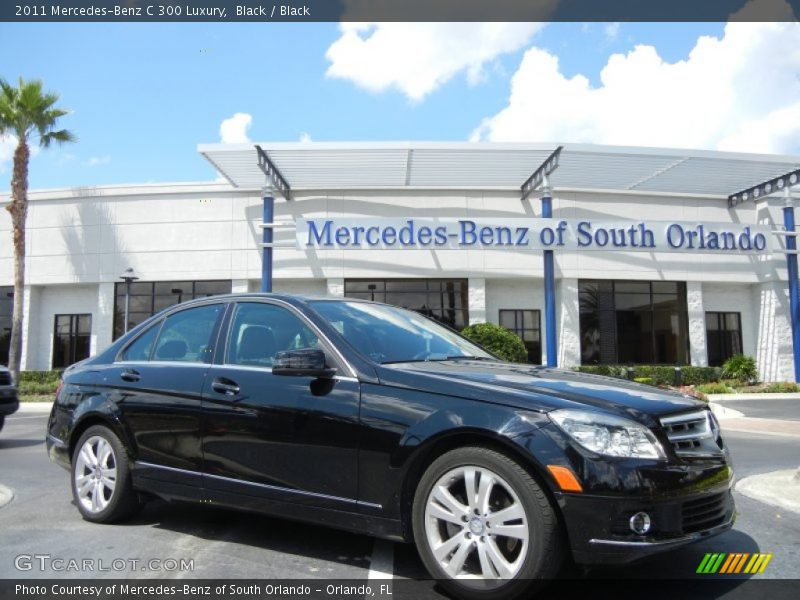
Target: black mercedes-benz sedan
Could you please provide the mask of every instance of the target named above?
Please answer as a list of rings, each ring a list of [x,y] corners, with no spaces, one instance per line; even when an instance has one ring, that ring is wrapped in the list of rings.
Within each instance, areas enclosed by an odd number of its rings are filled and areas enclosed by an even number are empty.
[[[135,328],[102,353],[67,370],[48,423],[47,446],[51,458],[68,469],[76,507],[86,520],[102,523],[124,519],[151,496],[256,511],[414,543],[431,575],[463,598],[510,597],[526,592],[534,581],[555,576],[567,552],[580,564],[625,562],[728,530],[733,520],[731,463],[714,417],[705,404],[683,395],[615,379],[501,361],[450,329],[415,312],[373,302],[260,294],[209,297],[172,307]]]

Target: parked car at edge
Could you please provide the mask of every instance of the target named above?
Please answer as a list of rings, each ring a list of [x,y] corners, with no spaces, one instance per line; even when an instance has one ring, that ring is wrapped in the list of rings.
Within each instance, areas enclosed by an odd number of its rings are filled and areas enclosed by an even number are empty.
[[[13,375],[9,369],[0,365],[0,431],[4,426],[6,416],[15,413],[19,407],[19,403],[17,391],[13,377]]]
[[[170,308],[134,329],[100,354],[67,370],[50,417],[46,439],[50,457],[69,470],[75,505],[86,520],[103,523],[124,519],[151,496],[262,512],[415,544],[429,573],[462,598],[511,597],[528,592],[536,580],[555,576],[567,552],[580,564],[622,563],[725,531],[732,526],[734,507],[730,491],[733,474],[717,422],[705,404],[688,397],[625,381],[541,367],[502,362],[453,331],[415,312],[368,301],[247,294],[205,298]]]

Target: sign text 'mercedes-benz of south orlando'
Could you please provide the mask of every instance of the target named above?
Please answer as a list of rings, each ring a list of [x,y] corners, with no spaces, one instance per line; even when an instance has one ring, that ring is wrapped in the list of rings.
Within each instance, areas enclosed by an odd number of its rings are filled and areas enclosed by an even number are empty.
[[[763,225],[670,221],[521,218],[498,219],[412,218],[373,218],[343,217],[302,219],[297,221],[296,240],[298,249],[434,249],[447,250],[470,249],[593,251],[697,252],[768,255],[772,250],[770,229]]]

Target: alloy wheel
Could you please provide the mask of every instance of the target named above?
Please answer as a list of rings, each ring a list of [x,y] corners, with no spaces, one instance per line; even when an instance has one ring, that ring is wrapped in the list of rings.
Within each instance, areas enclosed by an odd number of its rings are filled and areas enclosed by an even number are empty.
[[[501,580],[514,578],[520,571],[527,555],[529,546],[529,527],[526,512],[518,496],[509,483],[496,473],[484,467],[462,466],[449,471],[439,478],[429,493],[425,508],[425,531],[430,549],[439,565],[450,577],[460,579]]]
[[[92,436],[85,441],[78,454],[74,470],[74,479],[77,496],[84,509],[92,513],[98,513],[106,509],[113,496],[117,480],[117,464],[113,448],[108,440],[100,436]]]

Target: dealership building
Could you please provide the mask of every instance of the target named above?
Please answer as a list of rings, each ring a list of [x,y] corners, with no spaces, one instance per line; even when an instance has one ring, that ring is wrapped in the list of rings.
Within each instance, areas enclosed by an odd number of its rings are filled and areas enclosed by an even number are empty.
[[[582,364],[718,365],[737,352],[756,357],[762,381],[795,380],[789,274],[794,238],[785,234],[786,206],[792,204],[800,157],[585,145],[564,145],[524,143],[309,143],[201,145],[198,153],[221,173],[215,182],[119,185],[31,191],[28,221],[22,369],[62,368],[106,347],[124,332],[126,300],[130,327],[174,303],[211,294],[256,291],[271,287],[274,292],[366,298],[413,308],[456,328],[485,321],[508,327],[525,341],[530,362],[570,367]],[[13,285],[13,251],[8,212],[0,212],[0,361],[7,360]],[[137,279],[128,286],[122,278],[129,268]],[[766,181],[769,187],[741,194]]]

